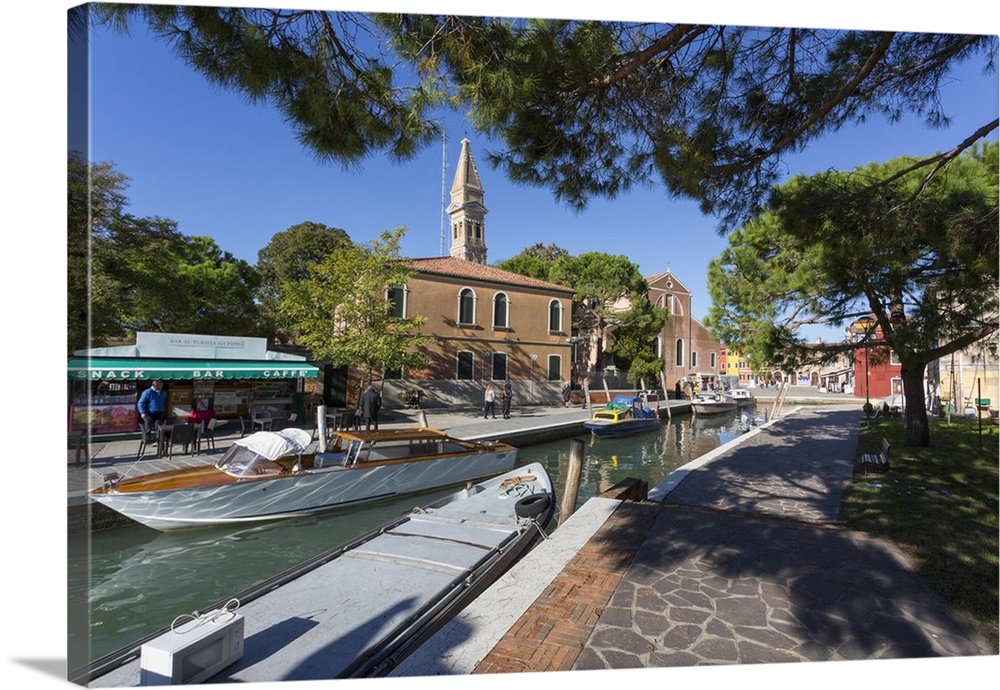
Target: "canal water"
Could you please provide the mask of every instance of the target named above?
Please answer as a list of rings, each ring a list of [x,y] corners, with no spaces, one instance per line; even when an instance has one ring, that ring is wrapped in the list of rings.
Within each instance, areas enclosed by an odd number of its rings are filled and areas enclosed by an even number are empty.
[[[94,660],[171,624],[175,618],[221,603],[237,593],[386,522],[417,505],[425,505],[453,491],[448,489],[390,502],[338,512],[259,524],[251,527],[220,527],[163,533],[140,526],[108,530],[90,535],[89,555],[85,536],[70,539],[70,600],[89,601],[90,660]],[[642,479],[654,487],[672,471],[738,436],[735,413],[708,418],[680,415],[664,423],[658,430],[619,439],[595,439],[583,434],[585,455],[577,506],[628,477]],[[540,462],[554,481],[558,505],[562,500],[571,445],[568,438],[519,449],[518,463]]]

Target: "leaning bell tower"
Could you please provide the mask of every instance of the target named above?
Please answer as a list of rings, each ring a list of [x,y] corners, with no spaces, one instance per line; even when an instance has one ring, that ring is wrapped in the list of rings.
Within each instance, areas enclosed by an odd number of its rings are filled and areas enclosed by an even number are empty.
[[[463,139],[459,161],[451,191],[451,202],[446,211],[450,218],[451,238],[450,256],[482,264],[486,264],[486,253],[484,217],[488,211],[483,203],[483,189],[472,157],[469,139]]]

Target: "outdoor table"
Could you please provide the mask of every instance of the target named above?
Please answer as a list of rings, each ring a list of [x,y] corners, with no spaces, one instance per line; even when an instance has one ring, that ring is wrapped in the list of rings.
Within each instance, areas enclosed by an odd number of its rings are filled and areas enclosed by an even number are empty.
[[[170,438],[175,424],[161,424],[157,428],[157,458],[161,458],[165,455],[170,442]],[[195,437],[192,443],[196,454],[199,449],[200,443],[200,427],[195,425]],[[185,445],[184,452],[189,452],[189,447]],[[175,423],[180,425],[181,422]]]

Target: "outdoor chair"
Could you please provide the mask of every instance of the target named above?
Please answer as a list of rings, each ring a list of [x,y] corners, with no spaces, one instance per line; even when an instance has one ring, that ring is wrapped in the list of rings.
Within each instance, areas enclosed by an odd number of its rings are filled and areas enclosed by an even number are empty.
[[[75,450],[75,459],[74,466],[78,467],[82,465],[81,458],[85,458],[89,463],[88,435],[86,430],[78,429],[69,432],[69,440]]]
[[[198,441],[198,448],[199,452],[202,440],[206,441],[206,449],[216,450],[215,437],[215,430],[218,425],[218,420],[214,418],[205,423],[200,433]]]
[[[196,426],[186,423],[177,423],[172,426],[170,433],[169,442],[167,448],[167,456],[172,458],[174,446],[182,446],[185,453],[189,453],[193,448],[196,442]]]

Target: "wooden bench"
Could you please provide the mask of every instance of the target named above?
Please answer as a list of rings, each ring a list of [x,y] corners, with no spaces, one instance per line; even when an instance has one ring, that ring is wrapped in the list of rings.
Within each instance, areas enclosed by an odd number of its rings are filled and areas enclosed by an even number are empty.
[[[890,470],[889,452],[890,454],[890,445],[887,439],[882,438],[882,448],[881,453],[876,454],[872,453],[866,453],[862,455],[859,465],[864,474],[875,471],[884,472]]]

